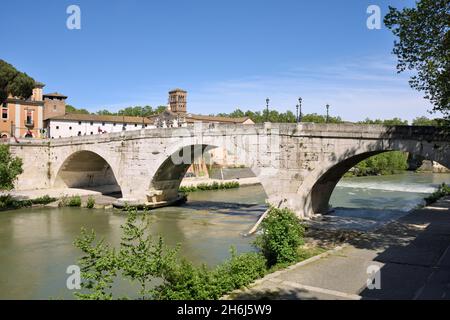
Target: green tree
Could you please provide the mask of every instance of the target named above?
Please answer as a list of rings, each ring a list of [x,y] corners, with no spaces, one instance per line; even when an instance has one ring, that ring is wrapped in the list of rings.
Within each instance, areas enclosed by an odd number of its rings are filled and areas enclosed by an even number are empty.
[[[10,64],[5,61],[0,59],[0,105],[5,102],[9,95],[20,98],[27,99],[32,95],[33,88],[35,87],[35,80],[24,73],[17,70]]]
[[[397,71],[402,72],[409,70],[415,70],[416,74],[411,77],[410,82],[411,87],[425,93],[425,98],[429,99],[433,105],[433,110],[442,112],[448,116],[450,116],[450,0],[418,0],[416,8],[406,8],[401,10],[391,7],[384,20],[386,25],[398,39],[394,44],[393,52],[398,58]]]
[[[22,165],[23,163],[21,158],[11,156],[9,145],[0,145],[0,190],[10,190],[14,188],[14,184],[18,176],[23,172]]]
[[[90,114],[90,112],[88,110],[84,109],[79,109],[71,105],[66,105],[66,107],[65,109],[67,113],[82,114]]]
[[[439,124],[439,122],[438,121],[434,119],[430,119],[426,117],[422,116],[423,117],[418,117],[413,120],[412,123],[413,126],[438,126]]]

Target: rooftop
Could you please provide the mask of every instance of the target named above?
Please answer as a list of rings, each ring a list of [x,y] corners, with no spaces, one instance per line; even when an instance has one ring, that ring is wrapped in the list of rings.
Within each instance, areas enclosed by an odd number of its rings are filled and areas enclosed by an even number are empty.
[[[78,121],[101,122],[124,123],[142,124],[142,123],[146,124],[150,124],[154,123],[150,119],[141,117],[121,116],[107,115],[85,114],[67,113],[65,115],[52,117],[49,119],[52,120]]]
[[[53,93],[44,94],[43,97],[46,98],[44,97],[56,98],[67,99],[68,97],[57,92],[55,92]]]

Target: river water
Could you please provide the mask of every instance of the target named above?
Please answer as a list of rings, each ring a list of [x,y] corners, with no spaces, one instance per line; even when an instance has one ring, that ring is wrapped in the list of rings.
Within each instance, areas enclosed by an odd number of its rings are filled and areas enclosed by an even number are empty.
[[[81,252],[73,246],[73,241],[79,234],[82,227],[95,230],[98,235],[114,245],[119,243],[121,234],[120,225],[126,220],[123,213],[105,210],[92,210],[76,208],[35,208],[12,211],[0,212],[0,299],[73,299],[73,293],[66,288],[66,267],[75,264]],[[152,211],[152,232],[163,236],[169,245],[181,244],[181,253],[196,263],[205,263],[212,266],[221,262],[229,256],[229,248],[233,245],[241,252],[253,250],[251,244],[253,237],[245,237],[241,235],[249,230],[265,210],[265,194],[261,186],[251,186],[233,190],[196,192],[190,195],[188,203],[180,207],[163,208]],[[399,217],[420,204],[425,196],[434,191],[439,184],[450,181],[450,174],[408,173],[393,176],[351,178],[342,180],[333,194],[331,202],[335,209],[334,218],[338,219],[351,217],[377,224]],[[125,292],[129,289],[124,285],[117,290]]]

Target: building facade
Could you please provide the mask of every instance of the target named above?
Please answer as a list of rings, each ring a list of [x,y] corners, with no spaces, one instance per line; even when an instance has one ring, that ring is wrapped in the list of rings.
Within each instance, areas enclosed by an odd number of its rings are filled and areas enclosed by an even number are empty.
[[[136,130],[156,128],[148,118],[144,117],[112,116],[84,114],[69,114],[71,113],[53,117],[47,120],[48,137],[52,139],[90,135]]]
[[[36,83],[32,96],[26,100],[10,96],[1,107],[0,133],[0,137],[4,139],[13,137],[20,138],[44,138],[46,135],[46,130],[44,126],[44,111],[43,90],[44,84],[40,83]]]

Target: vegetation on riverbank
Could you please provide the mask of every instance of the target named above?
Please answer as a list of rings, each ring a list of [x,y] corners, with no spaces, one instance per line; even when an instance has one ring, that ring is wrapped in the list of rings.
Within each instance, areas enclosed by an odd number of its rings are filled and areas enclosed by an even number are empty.
[[[8,210],[21,209],[19,208],[31,207],[34,205],[45,205],[53,202],[57,200],[56,198],[52,198],[47,195],[44,196],[39,198],[28,200],[18,200],[9,195],[4,195],[6,196],[0,196],[0,209],[1,211]]]
[[[187,193],[188,192],[204,191],[211,190],[221,190],[228,189],[239,188],[240,186],[239,182],[235,181],[237,182],[220,182],[222,183],[216,182],[211,183],[213,184],[205,183],[201,183],[195,186],[194,185],[190,186],[180,186],[179,191]]]
[[[23,163],[22,159],[17,157],[13,157],[11,154],[9,145],[5,145],[1,144],[0,147],[0,190],[10,190],[14,188],[14,184],[17,178],[23,171],[22,167]]]
[[[234,290],[246,286],[277,268],[308,258],[312,255],[323,251],[318,249],[302,249],[304,228],[295,214],[289,211],[272,208],[263,224],[263,232],[254,243],[259,252],[239,254],[232,247],[230,251],[231,255],[229,259],[212,269],[205,265],[197,266],[180,256],[180,246],[169,248],[162,237],[153,237],[149,232],[149,216],[145,213],[138,216],[137,211],[130,209],[125,223],[121,227],[123,232],[120,247],[116,249],[102,240],[97,239],[95,233],[84,230],[74,244],[84,253],[79,263],[82,273],[82,291],[75,294],[78,299],[98,299],[98,300],[129,297],[115,297],[112,290],[118,274],[138,286],[138,290],[133,298],[150,299],[176,300],[217,299]],[[159,279],[159,285],[150,285],[154,279]]]
[[[408,169],[408,153],[396,151],[379,154],[369,158],[359,163],[350,171],[345,175],[346,177],[359,176],[382,175],[387,175],[399,173]]]
[[[450,185],[443,183],[436,191],[426,198],[425,199],[426,205],[430,205],[434,203],[440,199],[446,196],[449,196],[450,194]]]
[[[73,196],[69,197],[65,196],[61,198],[58,204],[58,207],[81,207],[82,203],[81,197],[77,195],[75,196]]]

